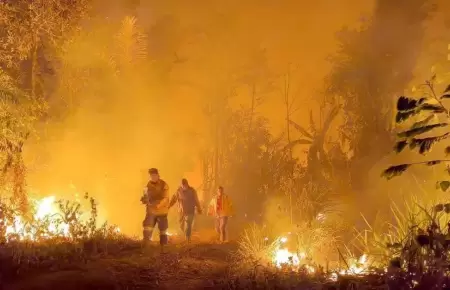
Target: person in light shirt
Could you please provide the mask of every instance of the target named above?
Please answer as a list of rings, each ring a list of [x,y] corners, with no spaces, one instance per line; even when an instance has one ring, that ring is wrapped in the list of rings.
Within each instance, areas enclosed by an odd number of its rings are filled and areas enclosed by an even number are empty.
[[[227,236],[227,232],[228,222],[229,218],[233,215],[233,205],[229,196],[224,192],[224,188],[220,185],[218,188],[217,194],[211,201],[208,207],[208,215],[215,217],[216,221],[215,222],[216,227],[216,231],[219,237],[220,242],[226,242],[228,237]]]

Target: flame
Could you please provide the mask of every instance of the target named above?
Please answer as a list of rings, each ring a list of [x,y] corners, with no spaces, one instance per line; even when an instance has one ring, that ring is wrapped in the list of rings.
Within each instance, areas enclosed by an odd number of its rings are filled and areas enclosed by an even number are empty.
[[[39,238],[45,238],[51,236],[56,236],[69,237],[69,225],[61,222],[55,214],[58,214],[58,210],[55,204],[56,196],[49,196],[36,201],[35,202],[35,208],[34,221],[37,223],[45,223],[47,232],[38,236],[35,228],[31,227],[21,216],[14,216],[12,224],[6,218],[2,221],[5,227],[5,236],[6,240],[10,240],[10,237],[15,237],[21,240],[28,240],[35,241]]]
[[[311,274],[316,272],[316,268],[308,264],[307,259],[306,261],[307,256],[305,252],[296,253],[290,252],[285,245],[289,239],[286,237],[279,237],[278,240],[278,246],[274,253],[273,258],[273,262],[277,268],[282,268],[286,267],[293,270],[306,269],[307,272]],[[358,275],[367,272],[369,267],[368,262],[368,257],[366,253],[359,257],[359,258],[349,262],[349,266],[348,269],[342,270],[335,272],[331,273],[329,279],[333,281],[337,281],[339,275]]]
[[[306,269],[308,273],[315,273],[315,268],[309,265],[301,262],[306,258],[306,254],[302,252],[297,254],[289,251],[287,247],[281,248],[281,245],[286,243],[288,241],[287,237],[281,237],[277,240],[279,241],[279,245],[274,254],[273,261],[276,267],[280,268],[287,267],[293,270],[299,270],[302,266]]]
[[[358,275],[363,273],[367,271],[368,267],[368,261],[367,256],[368,255],[364,254],[356,261],[353,261],[353,262],[349,264],[349,269],[343,270],[340,271],[340,274],[343,275]]]
[[[290,252],[286,249],[278,249],[276,252],[274,259],[276,266],[281,268],[284,264],[285,265],[299,266],[300,262],[298,255]]]
[[[38,202],[37,210],[35,216],[36,219],[42,219],[46,217],[48,215],[52,213],[52,208],[55,201],[55,197],[54,196],[50,196],[44,198]]]

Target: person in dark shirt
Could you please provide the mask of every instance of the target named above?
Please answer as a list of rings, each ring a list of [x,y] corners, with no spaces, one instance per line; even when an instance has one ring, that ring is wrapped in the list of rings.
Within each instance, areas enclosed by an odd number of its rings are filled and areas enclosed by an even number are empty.
[[[169,207],[171,207],[176,203],[178,203],[179,213],[180,214],[179,218],[180,226],[181,230],[185,233],[186,241],[191,242],[192,226],[195,214],[195,209],[200,215],[202,212],[201,207],[196,190],[189,185],[187,179],[182,179],[181,185],[176,192],[172,197],[170,202]]]

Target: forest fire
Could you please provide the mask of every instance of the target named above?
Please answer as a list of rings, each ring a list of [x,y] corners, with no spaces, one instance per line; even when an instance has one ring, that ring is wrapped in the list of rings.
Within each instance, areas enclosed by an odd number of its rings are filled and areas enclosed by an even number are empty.
[[[368,261],[367,256],[368,255],[364,254],[363,255],[358,258],[360,259],[355,259],[348,265],[348,269],[342,270],[340,272],[341,275],[357,275],[362,274],[368,270]]]
[[[274,253],[273,260],[274,265],[278,268],[283,269],[289,269],[293,271],[298,271],[301,269],[305,270],[309,274],[313,274],[317,272],[315,267],[307,263],[306,259],[307,255],[303,252],[295,253],[289,251],[287,247],[281,247],[288,241],[287,237],[281,237],[277,240],[279,241],[279,245]],[[364,254],[357,259],[352,259],[349,261],[347,261],[346,269],[340,269],[337,271],[332,273],[330,279],[333,280],[339,275],[344,275],[348,276],[357,275],[363,275],[367,273],[369,267],[368,262],[368,258],[367,254]]]
[[[11,220],[4,218],[3,223],[5,227],[5,236],[6,240],[10,240],[14,239],[35,241],[41,238],[58,237],[70,237],[69,231],[70,225],[61,221],[60,214],[55,204],[56,199],[55,196],[49,196],[35,201],[35,213],[33,217],[33,223],[38,226],[33,226],[23,217],[18,215],[14,215]]]
[[[35,242],[55,238],[60,238],[72,240],[81,237],[86,237],[95,233],[101,230],[106,230],[116,234],[120,233],[120,228],[116,227],[107,227],[105,223],[100,229],[97,229],[97,216],[95,200],[91,199],[91,216],[87,219],[81,211],[81,204],[77,202],[61,201],[57,200],[55,196],[49,196],[33,201],[29,216],[21,214],[17,211],[10,209],[6,206],[0,220],[1,228],[1,238],[8,242],[16,240],[21,241],[31,241]],[[85,198],[88,198],[86,194]]]
[[[297,254],[298,253],[293,253],[289,251],[287,247],[281,247],[288,241],[288,237],[280,237],[278,240],[278,247],[274,253],[273,262],[277,268],[286,268],[297,271],[301,268],[305,268],[308,273],[315,273],[315,268],[303,262],[306,257],[306,254],[302,252]]]
[[[450,284],[450,105],[450,0],[282,1],[277,6],[270,1],[202,1],[195,10],[189,1],[0,0],[0,235],[0,289],[16,289],[100,289],[324,289],[447,289]],[[110,223],[119,222],[122,230]]]

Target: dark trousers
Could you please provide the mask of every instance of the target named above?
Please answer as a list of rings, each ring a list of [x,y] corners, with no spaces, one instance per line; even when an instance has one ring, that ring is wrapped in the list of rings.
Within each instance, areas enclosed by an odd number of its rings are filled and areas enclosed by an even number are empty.
[[[146,242],[150,241],[156,224],[158,224],[158,228],[160,233],[160,244],[163,245],[167,244],[168,242],[167,232],[168,228],[168,220],[167,215],[156,215],[146,214],[146,216],[143,222],[143,236],[144,242]]]
[[[186,215],[181,213],[179,223],[180,221],[180,228],[183,233],[184,231],[185,236],[188,241],[191,239],[192,227],[192,226],[194,219],[194,214]]]
[[[218,234],[221,242],[222,241],[226,241],[227,239],[227,233],[228,217],[226,216],[222,216],[224,217],[216,217],[216,231]]]

